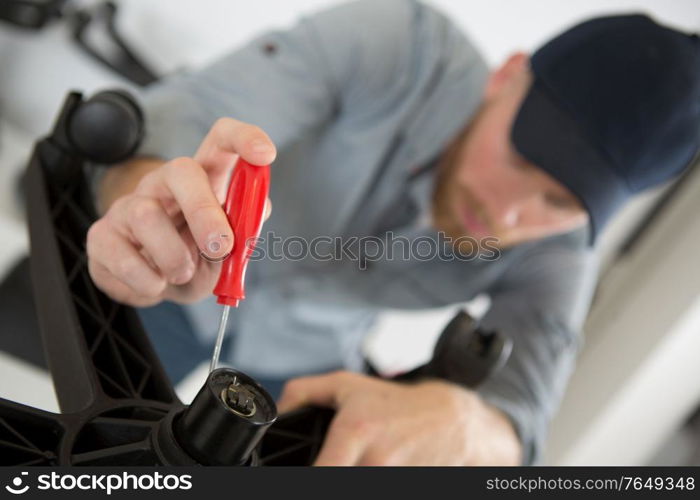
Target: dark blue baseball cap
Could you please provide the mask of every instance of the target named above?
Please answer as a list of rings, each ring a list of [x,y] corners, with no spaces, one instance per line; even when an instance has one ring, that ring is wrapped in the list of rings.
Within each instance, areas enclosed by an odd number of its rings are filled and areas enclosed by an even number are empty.
[[[519,153],[566,186],[578,197],[589,213],[592,243],[615,211],[633,194],[672,179],[692,162],[700,147],[700,40],[696,34],[687,34],[659,25],[644,14],[632,14],[595,18],[577,25],[549,41],[532,55],[530,62],[534,80],[512,124],[511,139]]]

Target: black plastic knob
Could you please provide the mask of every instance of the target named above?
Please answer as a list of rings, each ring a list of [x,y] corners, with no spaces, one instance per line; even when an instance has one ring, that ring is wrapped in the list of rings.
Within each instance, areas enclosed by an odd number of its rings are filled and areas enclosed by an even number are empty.
[[[125,160],[134,153],[140,144],[144,134],[144,122],[142,113],[134,98],[125,91],[117,90],[111,90],[98,93],[79,105],[72,113],[69,118],[68,129],[68,137],[75,148],[89,160],[100,163],[109,164]]]

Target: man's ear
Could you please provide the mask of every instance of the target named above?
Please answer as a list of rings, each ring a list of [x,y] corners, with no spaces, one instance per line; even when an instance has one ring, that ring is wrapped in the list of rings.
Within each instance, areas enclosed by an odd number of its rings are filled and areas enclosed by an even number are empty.
[[[521,74],[529,68],[529,55],[523,52],[516,52],[510,56],[500,67],[492,71],[487,82],[484,93],[484,100],[490,100],[500,93],[503,88],[512,80]]]

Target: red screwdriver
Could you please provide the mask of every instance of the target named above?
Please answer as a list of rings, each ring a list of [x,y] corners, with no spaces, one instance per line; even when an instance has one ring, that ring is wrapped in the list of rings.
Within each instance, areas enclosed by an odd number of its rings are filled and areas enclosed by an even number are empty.
[[[217,302],[224,305],[214,351],[210,366],[210,373],[217,366],[226,329],[230,308],[238,306],[240,300],[245,299],[244,282],[246,268],[260,233],[264,217],[266,200],[268,196],[270,180],[270,165],[260,166],[252,165],[239,157],[232,174],[225,203],[223,207],[233,231],[233,249],[227,258],[223,261],[219,279],[212,293],[218,297]]]

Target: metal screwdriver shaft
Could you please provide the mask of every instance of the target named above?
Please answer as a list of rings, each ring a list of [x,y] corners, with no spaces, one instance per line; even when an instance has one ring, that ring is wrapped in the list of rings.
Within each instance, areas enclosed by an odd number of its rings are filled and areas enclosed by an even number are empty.
[[[224,305],[220,322],[215,346],[212,359],[210,365],[210,373],[217,367],[224,338],[229,314],[231,306],[227,305]]]

